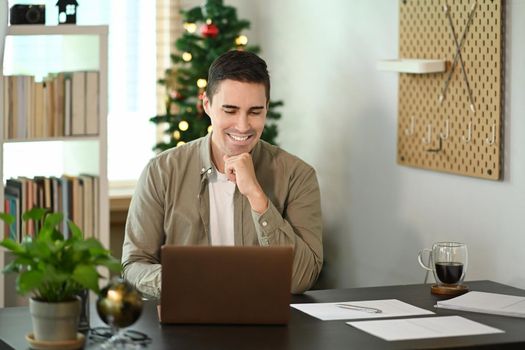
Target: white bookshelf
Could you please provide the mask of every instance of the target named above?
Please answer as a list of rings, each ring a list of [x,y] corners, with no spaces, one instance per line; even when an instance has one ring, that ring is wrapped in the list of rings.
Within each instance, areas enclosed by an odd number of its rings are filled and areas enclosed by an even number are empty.
[[[4,211],[4,183],[9,174],[15,172],[20,176],[49,175],[40,167],[49,165],[42,162],[42,158],[59,169],[52,175],[59,176],[63,174],[76,175],[83,173],[90,173],[99,176],[99,201],[97,205],[99,212],[99,232],[95,233],[107,249],[110,245],[109,228],[109,204],[107,166],[108,64],[108,26],[88,26],[66,25],[53,26],[27,25],[8,26],[5,42],[4,57],[0,57],[0,92],[2,91],[4,75],[21,74],[37,75],[46,73],[41,67],[35,68],[33,61],[43,62],[47,73],[79,70],[97,70],[99,74],[99,134],[95,136],[65,136],[53,138],[42,138],[26,140],[15,139],[6,141],[4,133],[4,97],[0,96],[0,211]],[[17,303],[14,286],[10,282],[6,283],[6,275],[0,273],[0,307],[13,306]],[[38,36],[36,45],[20,50],[15,54],[11,49],[16,41],[23,47],[27,37]],[[0,255],[0,269],[5,265],[7,254],[2,251]],[[20,160],[20,153],[25,156]],[[17,157],[11,155],[16,153]]]

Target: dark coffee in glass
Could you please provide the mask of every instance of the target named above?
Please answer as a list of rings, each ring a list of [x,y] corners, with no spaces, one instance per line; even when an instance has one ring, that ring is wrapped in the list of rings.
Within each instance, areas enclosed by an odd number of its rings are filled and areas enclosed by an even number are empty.
[[[424,249],[418,253],[418,260],[422,267],[425,269],[433,272],[436,282],[440,285],[450,285],[454,286],[462,284],[465,277],[467,266],[468,257],[466,244],[455,242],[439,242],[433,244],[432,249]],[[428,253],[427,257],[429,262],[428,265],[423,262],[425,253]]]
[[[463,272],[463,267],[464,267],[463,263],[455,262],[439,262],[435,264],[435,268],[436,274],[440,281],[446,284],[456,284],[461,279]]]

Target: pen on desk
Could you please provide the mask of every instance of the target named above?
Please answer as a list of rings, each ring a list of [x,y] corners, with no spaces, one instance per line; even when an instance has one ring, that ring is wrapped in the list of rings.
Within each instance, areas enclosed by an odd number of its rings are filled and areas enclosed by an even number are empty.
[[[343,308],[349,309],[357,311],[361,311],[371,313],[382,313],[382,310],[381,310],[377,308],[369,307],[354,305],[350,304],[340,303],[341,304],[336,304],[336,306]]]

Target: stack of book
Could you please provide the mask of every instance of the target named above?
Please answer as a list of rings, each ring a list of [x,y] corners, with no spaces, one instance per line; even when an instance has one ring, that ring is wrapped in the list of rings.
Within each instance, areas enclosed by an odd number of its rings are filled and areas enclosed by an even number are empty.
[[[85,238],[98,237],[99,205],[99,177],[91,175],[72,176],[64,175],[60,177],[38,177],[30,178],[22,177],[7,179],[4,190],[4,211],[13,215],[16,219],[13,225],[4,225],[4,238],[11,238],[20,242],[24,235],[34,236],[38,230],[34,222],[22,220],[22,214],[33,207],[45,208],[50,211],[63,213],[65,219],[60,230],[68,238],[70,233],[67,224],[68,219],[72,221],[83,231]]]
[[[40,82],[36,82],[33,76],[18,75],[14,76],[6,76],[4,80],[4,122],[5,138],[18,140],[68,136],[97,135],[99,131],[99,73],[95,71],[80,71],[76,72],[63,72],[49,75]]]

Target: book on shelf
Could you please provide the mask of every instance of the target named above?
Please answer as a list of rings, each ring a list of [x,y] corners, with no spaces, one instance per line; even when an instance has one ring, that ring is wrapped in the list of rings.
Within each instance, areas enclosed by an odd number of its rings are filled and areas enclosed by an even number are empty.
[[[71,115],[71,135],[85,135],[86,131],[85,126],[86,115],[85,117],[86,105],[86,76],[85,72],[73,72],[71,81],[72,89],[72,99],[71,106],[72,110]]]
[[[72,220],[72,178],[66,175],[62,175],[60,179],[61,180],[62,196],[62,203],[63,223],[62,232],[65,238],[69,238],[69,228],[67,224],[67,220]]]
[[[84,183],[82,178],[78,177],[72,177],[72,215],[71,219],[81,230],[84,226],[84,214],[83,210],[84,200]]]
[[[34,109],[33,103],[34,101],[33,97],[34,93],[33,90],[34,80],[34,76],[17,76],[15,80],[16,88],[15,93],[16,109],[17,113],[12,117],[16,120],[15,124],[16,130],[15,137],[21,139],[27,138],[29,130],[35,127],[31,122],[31,116],[33,115]]]
[[[33,102],[35,106],[34,111],[29,117],[28,138],[35,138],[44,136],[44,120],[45,116],[44,111],[44,82],[36,82],[33,86],[34,95],[33,93],[34,100]]]
[[[97,71],[87,71],[86,74],[86,91],[85,95],[86,107],[85,115],[86,129],[86,135],[97,135],[99,131],[99,75]]]
[[[55,120],[56,108],[54,94],[55,93],[54,86],[55,81],[52,76],[48,76],[43,80],[44,90],[44,99],[43,105],[44,113],[44,124],[43,133],[44,137],[52,137],[59,136],[54,133],[55,125],[54,127]]]
[[[7,179],[4,189],[4,196],[10,200],[10,212],[16,219],[16,223],[14,229],[10,233],[10,238],[20,241],[22,228],[21,222],[22,204],[23,193],[22,192],[22,184],[19,180],[13,179]]]
[[[72,78],[71,74],[65,72],[64,77],[64,133],[63,131],[64,136],[71,136],[72,134],[71,119],[72,121]]]
[[[13,194],[9,191],[5,191],[4,200],[4,204],[5,212],[11,214],[13,217],[18,218],[19,198]],[[4,238],[10,238],[14,240],[18,240],[19,233],[19,223],[16,219],[10,226],[5,225],[4,230]]]
[[[2,116],[3,114],[3,122],[4,138],[6,138],[9,133],[9,101],[10,103],[9,96],[9,79],[10,78],[6,77],[3,80],[3,94],[0,98],[2,98],[4,102],[3,105]]]
[[[82,174],[78,176],[82,180],[84,188],[84,194],[82,206],[83,212],[83,227],[81,227],[85,238],[95,237],[94,232],[94,215],[96,207],[94,200],[94,177],[90,175],[84,175]]]
[[[51,117],[53,120],[53,136],[65,136],[65,128],[64,124],[65,116],[65,106],[66,102],[65,93],[65,73],[58,73],[51,76],[53,77],[51,86],[53,90],[52,98],[53,100],[53,112],[51,113]]]
[[[20,212],[23,213],[33,206],[32,198],[33,198],[31,186],[31,181],[23,176],[13,180],[20,182]],[[24,236],[29,234],[29,223],[26,221],[22,221],[21,228],[21,235]]]
[[[11,236],[11,232],[15,232],[13,225],[13,224],[8,225],[8,224],[4,222],[3,224],[4,226],[4,231],[2,239],[9,239]],[[11,214],[11,210],[10,205],[11,207],[11,202],[10,198],[4,197],[4,212],[10,214]]]

